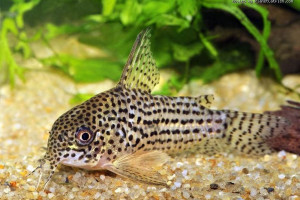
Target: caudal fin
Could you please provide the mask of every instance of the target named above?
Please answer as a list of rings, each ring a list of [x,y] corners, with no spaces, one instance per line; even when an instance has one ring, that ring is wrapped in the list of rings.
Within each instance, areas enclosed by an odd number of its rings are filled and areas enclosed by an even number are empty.
[[[286,130],[286,134],[277,136],[268,140],[268,144],[277,150],[283,150],[294,153],[300,155],[300,106],[300,102],[288,101],[287,100],[288,105],[282,105],[280,110],[276,111],[268,111],[267,113],[282,117],[283,117],[289,120],[290,124],[287,128]]]
[[[285,130],[288,124],[288,122],[285,118],[276,116],[271,114],[256,114],[233,111],[227,110],[223,112],[225,112],[227,117],[226,121],[227,127],[225,134],[225,141],[229,150],[244,154],[256,155],[267,154],[272,152],[275,150],[266,142],[271,138],[281,135],[285,134]]]

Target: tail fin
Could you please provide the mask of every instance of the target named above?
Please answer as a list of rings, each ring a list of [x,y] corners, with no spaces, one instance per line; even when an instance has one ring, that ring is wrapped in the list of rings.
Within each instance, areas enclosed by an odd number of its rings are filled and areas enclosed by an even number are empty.
[[[282,105],[280,110],[276,111],[269,111],[266,113],[271,114],[283,117],[289,120],[290,124],[291,125],[287,127],[285,135],[280,135],[270,139],[268,142],[268,144],[277,150],[283,150],[294,153],[300,155],[300,125],[299,127],[300,121],[300,102],[288,101],[287,100],[288,105]]]
[[[274,150],[267,142],[269,139],[285,133],[285,130],[288,124],[287,119],[270,114],[256,114],[225,110],[226,116],[227,116],[226,123],[227,127],[225,133],[225,138],[228,149],[244,154],[256,155],[267,154],[273,152]]]

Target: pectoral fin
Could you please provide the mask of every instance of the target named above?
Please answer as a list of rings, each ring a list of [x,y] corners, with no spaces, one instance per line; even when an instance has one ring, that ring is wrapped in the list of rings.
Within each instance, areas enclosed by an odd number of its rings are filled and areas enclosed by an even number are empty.
[[[106,169],[124,177],[130,178],[139,181],[152,184],[162,185],[166,185],[166,182],[161,175],[157,172],[157,168],[161,166],[168,161],[169,157],[167,154],[159,151],[153,151],[149,152],[136,152],[132,154],[127,154],[121,157],[105,167]]]

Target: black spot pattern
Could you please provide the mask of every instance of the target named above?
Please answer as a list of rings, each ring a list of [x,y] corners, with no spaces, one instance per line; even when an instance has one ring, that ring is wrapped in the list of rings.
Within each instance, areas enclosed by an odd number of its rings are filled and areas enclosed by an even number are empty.
[[[156,150],[161,150],[173,153],[184,150],[190,150],[197,146],[202,146],[199,143],[203,142],[212,138],[222,138],[222,134],[224,131],[223,123],[225,122],[226,114],[219,112],[212,112],[200,104],[199,100],[204,98],[180,97],[152,96],[151,94],[137,89],[129,90],[124,87],[118,97],[121,103],[119,105],[119,115],[121,126],[124,130],[118,130],[117,136],[127,142],[122,142],[124,148],[131,152],[142,149],[145,151]],[[133,97],[130,102],[124,101],[128,96]],[[201,152],[206,153],[212,153],[205,150],[201,148]],[[123,112],[125,110],[128,112]]]
[[[85,102],[73,108],[58,118],[53,125],[48,142],[47,152],[44,159],[50,161],[50,179],[53,174],[58,163],[69,164],[80,167],[93,166],[100,162],[111,162],[123,155],[138,151],[144,151],[161,150],[172,154],[187,150],[202,153],[211,154],[222,151],[235,151],[248,154],[257,154],[268,153],[272,151],[264,142],[269,138],[283,133],[286,123],[284,119],[268,114],[255,114],[224,110],[224,111],[213,110],[209,109],[214,97],[210,95],[204,95],[197,97],[180,97],[152,96],[151,91],[159,81],[159,74],[150,49],[150,36],[149,29],[140,33],[133,47],[119,83],[115,88],[97,95]],[[94,140],[86,145],[78,145],[77,131],[82,127],[88,127],[95,135]]]

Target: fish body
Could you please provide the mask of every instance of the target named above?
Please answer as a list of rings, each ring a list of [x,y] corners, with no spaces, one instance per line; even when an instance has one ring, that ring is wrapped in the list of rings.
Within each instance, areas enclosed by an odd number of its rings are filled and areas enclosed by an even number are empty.
[[[156,166],[164,164],[168,159],[168,155],[188,151],[194,151],[198,153],[211,154],[228,151],[247,154],[263,154],[272,152],[272,148],[267,145],[266,140],[277,135],[283,134],[288,122],[283,118],[274,116],[270,114],[256,114],[225,110],[213,110],[209,108],[213,100],[213,95],[204,95],[197,97],[181,97],[155,96],[151,95],[152,88],[159,82],[159,74],[150,50],[150,36],[149,29],[140,32],[134,45],[120,80],[116,87],[95,96],[83,103],[73,108],[58,118],[53,125],[48,142],[47,152],[41,164],[49,162],[51,167],[51,171],[46,183],[51,179],[56,167],[60,163],[65,165],[74,166],[91,170],[107,169],[122,176],[153,184],[167,184],[155,169]]]

